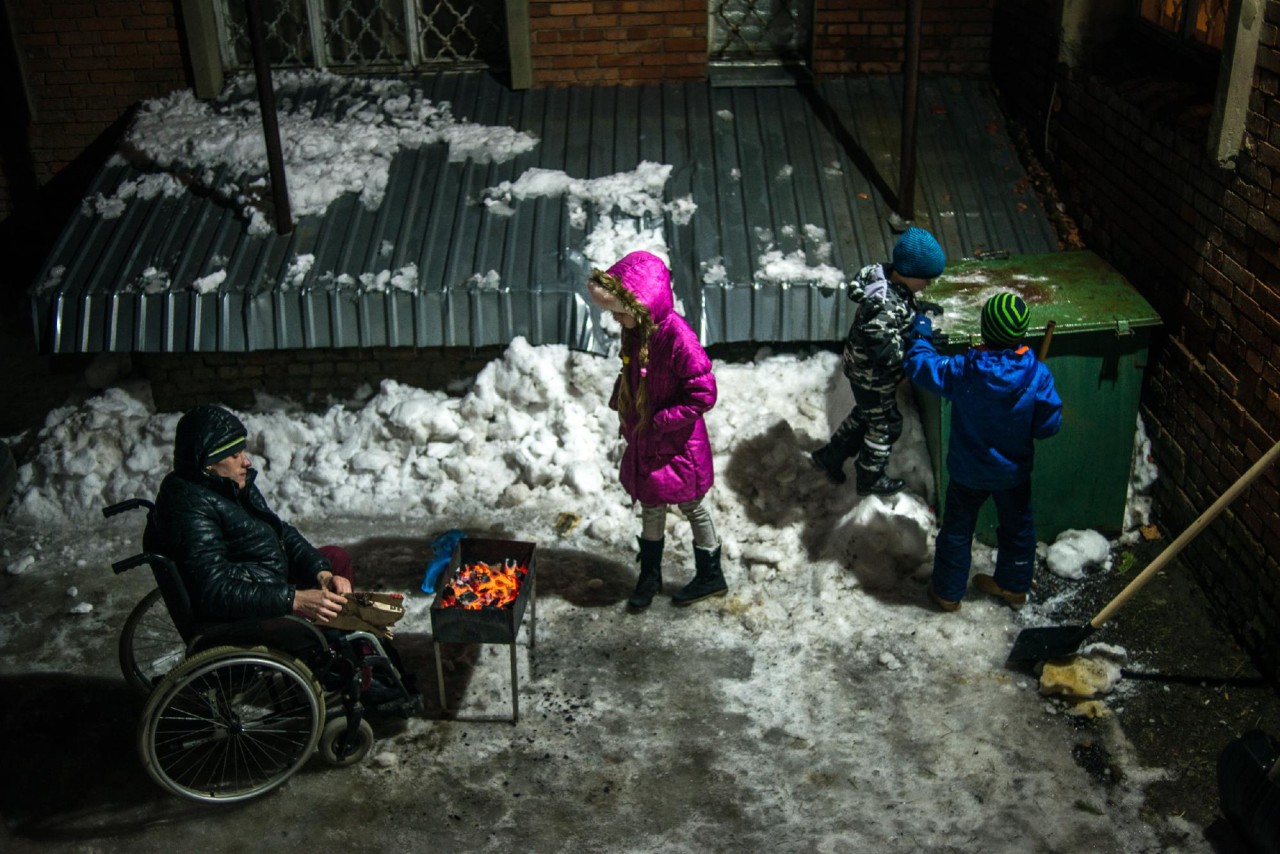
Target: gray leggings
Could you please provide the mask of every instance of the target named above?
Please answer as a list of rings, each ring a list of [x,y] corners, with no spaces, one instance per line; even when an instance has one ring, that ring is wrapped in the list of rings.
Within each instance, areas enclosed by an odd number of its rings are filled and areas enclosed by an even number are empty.
[[[691,524],[695,547],[707,550],[714,550],[720,544],[709,509],[704,502],[705,497],[676,505]],[[670,505],[642,505],[642,530],[641,537],[646,540],[663,540],[665,531],[665,520]]]

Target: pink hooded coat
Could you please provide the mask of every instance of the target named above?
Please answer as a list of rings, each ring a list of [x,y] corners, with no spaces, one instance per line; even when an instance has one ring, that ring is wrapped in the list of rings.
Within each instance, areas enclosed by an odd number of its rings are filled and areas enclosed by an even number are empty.
[[[608,269],[649,309],[654,325],[649,341],[647,373],[650,424],[641,431],[634,416],[619,429],[627,444],[620,466],[620,482],[632,498],[648,505],[684,503],[702,497],[713,484],[713,459],[703,415],[715,405],[717,390],[711,363],[691,326],[674,309],[669,270],[660,258],[640,250],[629,254]],[[625,334],[622,354],[633,390],[638,388],[641,371],[638,357],[639,335]],[[617,410],[619,387],[616,382],[609,406]]]

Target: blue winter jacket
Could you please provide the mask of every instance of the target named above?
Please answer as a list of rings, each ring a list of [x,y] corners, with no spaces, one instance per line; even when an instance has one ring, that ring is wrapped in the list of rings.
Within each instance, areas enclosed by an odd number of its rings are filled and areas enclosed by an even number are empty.
[[[1033,440],[1047,438],[1059,432],[1063,407],[1049,369],[1025,346],[1016,350],[975,347],[960,355],[945,357],[935,351],[927,318],[917,319],[905,362],[907,376],[917,385],[952,402],[947,468],[951,479],[974,489],[997,490],[1014,487],[1029,478],[1033,465]]]

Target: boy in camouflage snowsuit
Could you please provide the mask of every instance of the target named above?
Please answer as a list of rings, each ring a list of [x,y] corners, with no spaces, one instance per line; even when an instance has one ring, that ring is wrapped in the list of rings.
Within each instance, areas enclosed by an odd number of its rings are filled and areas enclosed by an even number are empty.
[[[904,377],[903,367],[908,333],[918,309],[915,296],[945,269],[945,255],[937,241],[928,231],[913,227],[904,232],[894,246],[892,263],[865,266],[848,287],[848,297],[859,304],[843,350],[843,371],[850,382],[855,402],[854,408],[836,430],[827,444],[811,453],[814,464],[834,483],[845,483],[844,462],[856,455],[856,487],[859,494],[891,495],[903,489],[904,482],[885,473],[893,444],[902,434],[903,420],[896,403],[896,389]]]

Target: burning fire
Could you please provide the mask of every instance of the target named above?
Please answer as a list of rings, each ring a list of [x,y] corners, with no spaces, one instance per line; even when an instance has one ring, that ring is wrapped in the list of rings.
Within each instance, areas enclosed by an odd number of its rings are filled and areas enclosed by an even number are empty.
[[[489,607],[499,608],[508,607],[515,601],[522,581],[528,573],[528,566],[506,558],[501,565],[493,565],[480,561],[464,565],[457,575],[446,587],[441,598],[441,607],[455,607],[473,610]]]

